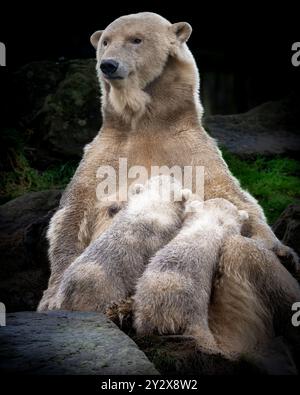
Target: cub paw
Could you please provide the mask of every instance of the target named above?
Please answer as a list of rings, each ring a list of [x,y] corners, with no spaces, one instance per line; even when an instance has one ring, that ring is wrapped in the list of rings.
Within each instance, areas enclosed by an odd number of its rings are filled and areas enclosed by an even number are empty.
[[[122,299],[117,302],[115,302],[108,306],[105,313],[108,318],[112,321],[121,329],[126,332],[129,332],[133,327],[133,297],[129,297],[126,299]]]

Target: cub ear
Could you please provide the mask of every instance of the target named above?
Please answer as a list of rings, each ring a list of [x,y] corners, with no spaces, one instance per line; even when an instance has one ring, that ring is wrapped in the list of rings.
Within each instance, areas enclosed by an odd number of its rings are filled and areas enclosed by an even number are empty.
[[[108,213],[109,217],[113,218],[115,215],[125,207],[125,203],[123,202],[113,202],[108,208]]]
[[[94,48],[97,49],[98,43],[103,32],[103,30],[100,30],[95,32],[91,35],[90,40],[90,41]]]
[[[179,23],[174,23],[171,27],[172,30],[176,36],[179,42],[182,43],[186,42],[189,38],[192,32],[192,28],[190,24],[186,22],[177,22]]]
[[[130,188],[131,194],[134,195],[139,194],[143,192],[144,192],[145,188],[146,187],[142,184],[136,184]]]
[[[191,197],[192,195],[192,191],[189,189],[182,189],[181,192],[182,201],[184,202],[188,201]]]
[[[243,221],[245,221],[249,219],[249,215],[247,211],[243,210],[239,210],[238,213],[239,214],[239,218]]]
[[[202,201],[197,200],[193,200],[189,202],[188,203],[185,207],[185,212],[188,213],[192,212],[196,212],[204,208],[204,202]]]

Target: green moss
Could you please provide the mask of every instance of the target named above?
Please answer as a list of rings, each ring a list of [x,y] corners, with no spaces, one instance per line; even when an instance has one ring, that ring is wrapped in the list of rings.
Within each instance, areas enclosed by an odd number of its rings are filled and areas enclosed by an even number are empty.
[[[223,156],[231,171],[237,178],[240,182],[242,187],[249,191],[260,203],[264,210],[268,220],[271,224],[275,221],[283,210],[290,204],[300,198],[300,162],[296,160],[284,157],[267,158],[261,157],[257,157],[251,160],[243,160],[238,157],[228,153],[226,150],[223,150]]]
[[[173,374],[177,372],[180,356],[180,352],[178,356],[178,350],[176,350],[176,344],[172,344],[165,343],[162,337],[155,335],[140,337],[132,333],[132,336],[131,336],[140,349],[144,352],[149,359],[154,365],[157,370],[162,374]],[[181,346],[179,344],[179,349]]]
[[[150,357],[149,355],[149,358],[159,372],[164,372],[164,374],[172,373],[175,371],[176,373],[176,368],[177,362],[176,358],[164,351],[158,350],[157,349],[155,353],[154,351]]]
[[[0,191],[0,203],[2,204],[14,198],[31,191],[38,191],[50,189],[63,189],[67,185],[75,171],[77,166],[76,162],[72,161],[54,166],[44,171],[39,171],[31,167],[28,161],[23,153],[12,150],[10,153],[11,161],[11,166],[13,170],[1,172]]]

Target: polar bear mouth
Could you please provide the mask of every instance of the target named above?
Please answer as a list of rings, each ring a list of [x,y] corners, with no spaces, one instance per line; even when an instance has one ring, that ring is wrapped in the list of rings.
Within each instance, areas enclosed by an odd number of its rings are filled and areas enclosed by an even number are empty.
[[[124,78],[125,77],[117,76],[109,76],[104,74],[104,78],[108,80],[123,80]]]

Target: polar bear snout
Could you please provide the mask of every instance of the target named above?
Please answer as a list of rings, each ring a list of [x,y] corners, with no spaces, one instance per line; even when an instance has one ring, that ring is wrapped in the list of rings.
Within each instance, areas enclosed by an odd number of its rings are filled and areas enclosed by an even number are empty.
[[[119,63],[116,61],[112,59],[102,60],[100,67],[101,71],[106,75],[113,75],[117,70],[119,66]]]
[[[100,64],[100,68],[105,78],[110,79],[123,79],[127,77],[128,73],[127,69],[123,63],[114,59],[103,59]]]

